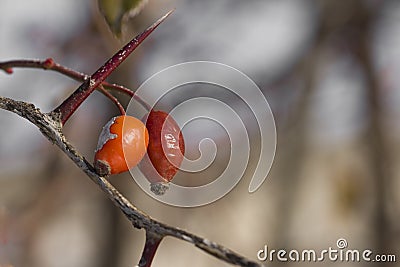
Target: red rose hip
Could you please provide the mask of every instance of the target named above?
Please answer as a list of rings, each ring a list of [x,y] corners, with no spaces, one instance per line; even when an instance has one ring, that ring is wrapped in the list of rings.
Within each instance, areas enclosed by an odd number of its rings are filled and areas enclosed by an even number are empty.
[[[143,121],[146,121],[146,126],[149,133],[149,142],[146,154],[141,162],[140,161],[139,167],[151,184],[151,191],[158,195],[163,195],[168,188],[168,184],[173,178],[177,172],[183,160],[185,147],[184,146],[184,139],[181,131],[177,123],[170,115],[165,112],[152,110],[148,115],[143,118]]]

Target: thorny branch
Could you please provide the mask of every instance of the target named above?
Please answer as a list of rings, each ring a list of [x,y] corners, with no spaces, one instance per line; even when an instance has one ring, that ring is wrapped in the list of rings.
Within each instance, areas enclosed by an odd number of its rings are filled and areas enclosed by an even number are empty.
[[[37,69],[50,70],[61,74],[72,79],[80,82],[84,82],[90,78],[90,75],[80,72],[64,66],[56,62],[55,63],[53,59],[50,58],[43,60],[28,59],[14,60],[0,62],[0,69],[4,71],[9,74],[12,74],[14,68],[26,68]],[[135,94],[132,90],[121,85],[109,83],[103,80],[102,85],[105,89],[113,90],[124,93],[133,98],[139,103],[147,110],[150,110],[151,108],[146,102]],[[96,88],[108,97],[106,93],[105,93],[100,86]]]
[[[144,31],[131,40],[107,61],[84,82],[66,99],[52,112],[58,113],[60,117],[60,121],[63,125],[75,111],[96,88],[101,85],[104,81],[124,60],[128,58],[131,53],[164,21],[174,10],[169,11],[169,12],[159,19]]]
[[[59,117],[54,113],[43,113],[32,104],[0,96],[0,108],[14,113],[26,119],[35,125],[49,141],[56,145],[91,179],[124,214],[131,222],[135,228],[144,229],[148,235],[158,236],[161,239],[166,236],[170,236],[193,244],[200,249],[213,256],[231,264],[242,266],[263,266],[246,258],[216,243],[183,230],[167,225],[152,218],[137,208],[127,199],[105,178],[97,175],[92,165],[82,156],[78,152],[66,139],[62,132],[62,125]]]

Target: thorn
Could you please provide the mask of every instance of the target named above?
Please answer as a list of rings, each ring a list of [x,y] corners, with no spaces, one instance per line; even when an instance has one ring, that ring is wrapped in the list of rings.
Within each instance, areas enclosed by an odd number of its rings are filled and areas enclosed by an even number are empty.
[[[94,87],[96,87],[102,82],[122,63],[141,43],[174,11],[174,9],[172,9],[149,27],[130,41],[121,49],[109,60],[90,77],[95,81]]]
[[[84,101],[117,67],[144,41],[174,10],[170,10],[169,12],[162,17],[140,34],[138,35],[129,42],[121,49],[110,59],[95,72],[91,76],[89,80],[90,82],[88,85],[86,81],[78,87],[72,95],[71,95],[60,105],[53,112],[61,114],[61,123],[64,124],[69,118]]]

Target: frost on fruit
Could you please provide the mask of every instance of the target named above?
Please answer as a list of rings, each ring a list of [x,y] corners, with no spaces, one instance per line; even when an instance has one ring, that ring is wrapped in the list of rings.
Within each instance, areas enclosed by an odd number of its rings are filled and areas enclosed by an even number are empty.
[[[114,124],[117,117],[113,117],[112,119],[108,121],[106,125],[103,127],[99,137],[97,147],[95,151],[96,152],[100,151],[106,143],[110,140],[115,139],[118,137],[117,134],[115,134],[111,133],[111,126]]]
[[[150,186],[150,190],[155,194],[159,196],[164,195],[167,190],[169,189],[169,185],[168,182],[158,182],[156,183],[151,183]]]

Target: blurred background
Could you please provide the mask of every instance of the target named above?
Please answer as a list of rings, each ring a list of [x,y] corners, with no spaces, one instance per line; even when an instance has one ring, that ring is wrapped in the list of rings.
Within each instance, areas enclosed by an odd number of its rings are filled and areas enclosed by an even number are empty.
[[[222,244],[256,261],[257,252],[266,245],[271,249],[321,249],[336,248],[336,239],[345,238],[350,249],[370,249],[376,253],[400,255],[400,228],[396,222],[400,215],[399,174],[400,93],[398,89],[400,65],[400,1],[388,0],[315,1],[309,0],[288,1],[190,0],[150,0],[141,13],[128,23],[124,37],[125,41],[134,36],[172,8],[177,10],[134,53],[108,80],[135,89],[150,76],[166,67],[191,60],[210,60],[230,65],[243,72],[256,82],[268,100],[275,117],[278,141],[275,160],[266,182],[252,195],[247,190],[257,157],[257,130],[249,128],[252,145],[251,161],[243,179],[227,196],[209,205],[188,209],[169,206],[156,201],[141,190],[128,173],[110,177],[110,181],[142,210],[158,220],[187,230]],[[33,125],[9,112],[0,112],[0,266],[132,266],[138,263],[144,243],[144,231],[134,229],[123,215],[67,157],[47,141]],[[97,7],[97,1],[59,0],[12,1],[2,0],[0,4],[0,60],[52,57],[58,63],[89,74],[95,70],[121,46],[122,42],[114,38]],[[50,111],[80,84],[52,71],[15,69],[13,75],[0,74],[0,95],[31,102],[45,111]],[[75,114],[64,128],[65,136],[91,161],[102,126],[119,111],[107,99],[96,91]],[[183,242],[167,237],[162,243],[153,262],[155,266],[230,266]],[[161,102],[163,109],[171,109],[183,99],[189,99],[194,90],[182,90]],[[364,262],[356,263],[326,261],[318,265],[337,266],[364,266]],[[217,175],[223,168],[229,153],[222,153],[213,170]],[[226,143],[225,137],[214,134],[216,145]],[[395,266],[395,263],[370,264],[374,266]],[[288,265],[307,266],[311,263],[284,263]],[[122,95],[117,95],[125,105],[130,101]],[[190,129],[184,130],[185,139],[191,133]],[[212,98],[212,89],[203,92]],[[197,151],[194,144],[186,150]],[[179,173],[177,179],[184,179],[185,174]],[[283,265],[273,261],[270,266]],[[211,172],[203,179],[211,179]]]

